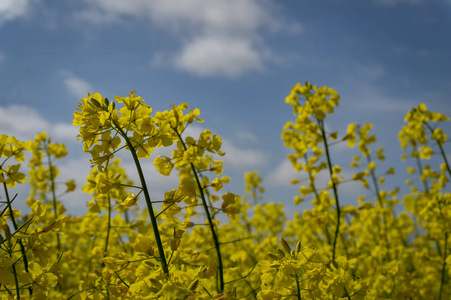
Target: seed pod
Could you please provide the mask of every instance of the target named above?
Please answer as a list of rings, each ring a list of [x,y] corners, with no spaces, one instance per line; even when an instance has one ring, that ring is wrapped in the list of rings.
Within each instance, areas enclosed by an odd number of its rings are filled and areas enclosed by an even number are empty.
[[[274,260],[278,260],[280,258],[278,256],[272,253],[268,253],[267,255],[272,259]]]
[[[5,233],[6,240],[10,240],[11,238],[11,232],[9,227],[6,223],[3,227],[3,229]]]
[[[95,106],[99,108],[101,107],[100,103],[96,100],[95,99],[91,99],[91,101],[94,105]]]
[[[299,253],[300,252],[302,248],[301,243],[299,240],[296,246],[296,253]]]
[[[199,279],[195,279],[189,286],[188,288],[190,291],[194,291],[197,287],[199,282]]]
[[[291,252],[291,249],[287,242],[286,241],[286,240],[281,237],[280,240],[280,242],[283,247],[287,253],[288,254],[292,253]]]

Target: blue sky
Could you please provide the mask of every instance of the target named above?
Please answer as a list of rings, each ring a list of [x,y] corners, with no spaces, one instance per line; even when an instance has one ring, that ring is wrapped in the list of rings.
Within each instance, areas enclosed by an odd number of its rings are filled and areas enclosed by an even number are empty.
[[[165,110],[173,103],[187,102],[192,108],[198,107],[205,122],[192,131],[208,128],[223,137],[226,154],[225,171],[233,179],[227,189],[241,194],[243,174],[247,171],[259,170],[267,190],[265,201],[281,201],[290,206],[298,188],[286,183],[294,174],[285,157],[289,151],[283,147],[280,136],[284,123],[293,118],[291,109],[284,101],[292,86],[299,82],[309,81],[318,86],[327,85],[337,90],[341,96],[340,106],[327,124],[343,134],[349,122],[372,122],[381,146],[386,147],[387,159],[386,166],[395,165],[402,180],[407,166],[399,164],[400,150],[397,135],[406,112],[424,101],[430,109],[451,115],[451,0],[321,0],[317,1],[225,0],[88,0],[84,1],[0,0],[0,131],[27,140],[42,131],[48,131],[54,142],[65,142],[71,154],[60,163],[62,178],[76,178],[81,187],[89,168],[89,154],[83,155],[80,142],[75,140],[77,129],[70,126],[79,98],[96,91],[112,99],[113,95],[126,96],[133,88],[156,110]],[[148,172],[151,189],[157,199],[165,189],[174,187],[175,178],[156,178],[149,160]],[[65,199],[65,205],[75,212],[82,208],[89,197],[79,192]],[[335,149],[335,162],[349,167],[349,157],[357,152],[341,148]],[[352,184],[342,189],[345,195],[367,192]],[[403,181],[398,178],[392,184],[401,185]]]

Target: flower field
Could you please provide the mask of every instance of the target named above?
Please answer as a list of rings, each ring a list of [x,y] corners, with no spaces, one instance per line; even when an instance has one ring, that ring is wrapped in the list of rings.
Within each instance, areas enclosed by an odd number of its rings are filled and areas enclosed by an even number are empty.
[[[78,127],[84,151],[90,153],[92,169],[82,191],[90,195],[89,210],[84,216],[72,216],[67,213],[56,192],[59,172],[58,161],[69,154],[63,144],[53,143],[45,132],[28,141],[21,141],[0,131],[0,182],[2,186],[0,213],[0,294],[3,299],[338,299],[450,299],[450,249],[451,209],[449,139],[440,125],[450,119],[441,113],[429,111],[424,103],[406,113],[405,122],[398,135],[408,170],[417,180],[405,180],[411,192],[402,195],[399,188],[388,190],[384,188],[385,181],[396,175],[394,168],[382,169],[378,164],[385,159],[384,149],[377,146],[376,136],[371,133],[372,125],[350,123],[345,133],[328,131],[327,118],[339,106],[340,96],[334,89],[307,84],[294,86],[286,100],[295,117],[286,123],[281,134],[284,145],[291,151],[288,157],[295,171],[309,174],[306,182],[292,181],[299,189],[299,195],[293,195],[295,204],[311,200],[312,209],[286,214],[281,203],[260,203],[265,191],[257,171],[245,174],[245,195],[224,191],[230,178],[223,176],[222,138],[206,129],[198,136],[188,136],[185,131],[191,124],[202,122],[199,109],[190,109],[186,103],[170,106],[169,110],[156,112],[133,90],[129,96],[109,100],[96,93],[82,99],[74,114],[73,125]],[[153,180],[142,171],[142,164],[153,164],[161,176],[178,175],[180,182],[161,199],[151,199],[147,184]],[[334,165],[334,147],[341,143],[356,153],[350,164],[354,174],[348,178],[341,172],[345,166]],[[371,192],[372,197],[359,197],[356,205],[344,205],[343,192],[350,181],[356,181]],[[133,160],[140,182],[132,182],[115,154],[125,151]],[[22,184],[30,186],[30,195],[15,194],[14,187]],[[21,201],[25,201],[32,213],[26,215],[14,208]],[[318,183],[318,174],[327,174],[329,182],[325,187]],[[65,183],[67,194],[75,190],[75,182],[71,180]],[[170,157],[160,154],[161,147],[173,149]],[[30,169],[28,174],[21,173],[25,163]]]

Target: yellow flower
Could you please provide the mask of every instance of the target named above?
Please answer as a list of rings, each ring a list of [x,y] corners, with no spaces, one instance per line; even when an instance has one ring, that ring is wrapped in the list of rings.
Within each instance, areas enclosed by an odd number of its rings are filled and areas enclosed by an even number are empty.
[[[129,193],[126,199],[122,200],[119,200],[118,203],[123,206],[128,208],[132,206],[136,206],[137,205],[138,197],[133,194],[134,193]]]

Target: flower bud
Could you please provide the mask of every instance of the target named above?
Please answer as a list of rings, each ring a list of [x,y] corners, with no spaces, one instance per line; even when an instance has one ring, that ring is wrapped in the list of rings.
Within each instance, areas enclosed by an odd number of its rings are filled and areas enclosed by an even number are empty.
[[[100,108],[101,107],[100,103],[96,100],[95,99],[91,99],[92,104],[96,107]]]
[[[291,252],[291,249],[287,242],[286,241],[286,240],[281,237],[280,240],[280,242],[283,247],[288,254],[292,253]]]
[[[194,291],[197,287],[199,282],[199,279],[195,279],[189,286],[188,288],[190,291]]]
[[[296,253],[299,253],[300,252],[302,248],[301,243],[302,242],[298,241],[296,247]]]
[[[278,260],[280,258],[278,256],[272,253],[268,253],[267,255],[272,259],[274,260]]]

